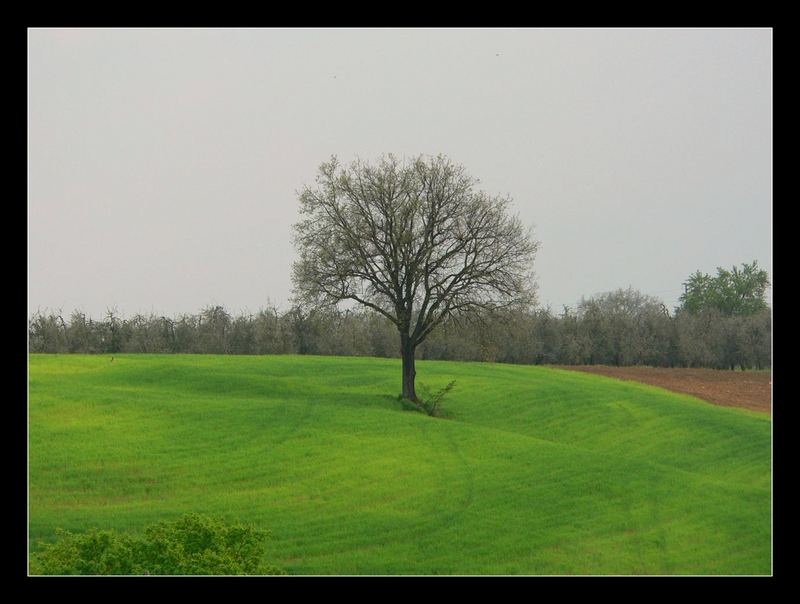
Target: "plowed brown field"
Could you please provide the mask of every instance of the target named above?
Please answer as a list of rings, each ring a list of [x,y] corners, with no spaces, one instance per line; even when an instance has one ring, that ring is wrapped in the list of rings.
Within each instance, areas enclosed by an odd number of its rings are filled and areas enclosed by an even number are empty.
[[[771,414],[771,372],[716,370],[710,369],[670,368],[596,366],[578,366],[552,365],[556,368],[588,372],[624,380],[636,381],[678,392],[691,395],[714,404],[743,408],[764,413]]]

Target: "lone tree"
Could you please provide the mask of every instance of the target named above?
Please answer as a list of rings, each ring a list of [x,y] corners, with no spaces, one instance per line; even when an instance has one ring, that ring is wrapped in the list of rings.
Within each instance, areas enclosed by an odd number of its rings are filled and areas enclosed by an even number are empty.
[[[351,299],[388,318],[399,330],[402,365],[402,396],[416,404],[420,403],[415,390],[415,349],[443,322],[533,302],[532,264],[538,245],[517,217],[506,213],[511,199],[491,196],[474,188],[478,181],[444,156],[429,158],[422,156],[401,163],[392,154],[381,158],[375,166],[358,160],[343,168],[335,157],[320,166],[315,187],[305,187],[299,194],[301,219],[294,226],[299,259],[292,268],[296,295],[302,302],[317,305],[334,305]]]

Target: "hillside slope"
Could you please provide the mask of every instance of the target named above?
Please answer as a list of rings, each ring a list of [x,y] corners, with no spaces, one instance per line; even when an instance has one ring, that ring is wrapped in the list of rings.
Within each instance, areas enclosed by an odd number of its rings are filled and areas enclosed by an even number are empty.
[[[418,362],[418,382],[436,390],[455,378],[456,386],[444,403],[450,419],[438,419],[403,410],[399,402],[399,360],[365,358],[130,355],[114,356],[31,355],[29,374],[29,499],[31,543],[53,538],[56,526],[78,531],[93,526],[135,531],[150,523],[195,511],[253,523],[273,531],[267,558],[295,574],[770,574],[770,419],[762,414],[714,406],[655,388],[592,375],[540,367],[448,362]]]

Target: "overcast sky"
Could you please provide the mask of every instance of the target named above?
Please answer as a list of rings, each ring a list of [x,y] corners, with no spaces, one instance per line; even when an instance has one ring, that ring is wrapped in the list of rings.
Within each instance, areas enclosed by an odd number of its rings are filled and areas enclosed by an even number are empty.
[[[516,210],[541,243],[535,264],[541,305],[574,307],[581,297],[630,286],[675,306],[687,276],[755,260],[772,275],[772,30],[759,29],[30,29],[28,61],[29,309],[80,309],[98,319],[112,306],[128,317],[139,311],[173,315],[219,303],[235,314],[273,304],[287,309],[291,290],[291,226],[297,219],[297,191],[314,180],[318,165],[334,154],[343,160],[442,153],[466,167],[488,193],[512,196]]]

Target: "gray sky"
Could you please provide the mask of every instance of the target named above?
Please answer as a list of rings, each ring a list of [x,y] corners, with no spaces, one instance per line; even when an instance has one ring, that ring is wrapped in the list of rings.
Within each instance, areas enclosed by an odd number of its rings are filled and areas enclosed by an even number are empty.
[[[690,273],[757,260],[772,276],[772,30],[768,29],[105,29],[30,29],[28,61],[29,309],[80,309],[98,319],[112,306],[127,316],[148,311],[172,315],[220,303],[234,313],[259,310],[269,301],[287,309],[291,290],[291,226],[297,219],[296,191],[313,182],[319,164],[335,154],[342,160],[443,153],[466,167],[488,193],[512,196],[522,221],[533,225],[541,247],[535,264],[541,304],[574,306],[581,297],[630,286],[674,306]]]

